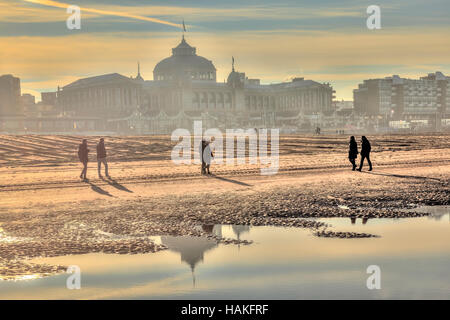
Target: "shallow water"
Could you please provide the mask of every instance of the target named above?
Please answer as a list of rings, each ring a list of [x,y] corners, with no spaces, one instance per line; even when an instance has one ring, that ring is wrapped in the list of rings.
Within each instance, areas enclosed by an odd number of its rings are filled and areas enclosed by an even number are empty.
[[[211,240],[187,237],[154,237],[159,241],[169,246],[170,250],[152,254],[124,255],[91,254],[40,259],[32,260],[51,264],[78,265],[81,269],[81,290],[67,290],[66,285],[67,274],[31,280],[13,282],[0,280],[0,298],[103,299],[150,299],[154,298],[165,299],[318,299],[330,298],[345,299],[433,299],[450,299],[450,207],[434,207],[421,209],[433,214],[429,217],[396,219],[370,219],[364,222],[359,218],[352,222],[350,218],[317,219],[333,225],[332,230],[374,233],[381,238],[353,239],[316,238],[308,229],[269,227],[223,226],[202,226],[206,231],[229,238],[252,240],[254,244],[243,246],[216,244]],[[369,265],[378,265],[381,270],[381,290],[369,290],[366,286],[367,275],[366,270]]]

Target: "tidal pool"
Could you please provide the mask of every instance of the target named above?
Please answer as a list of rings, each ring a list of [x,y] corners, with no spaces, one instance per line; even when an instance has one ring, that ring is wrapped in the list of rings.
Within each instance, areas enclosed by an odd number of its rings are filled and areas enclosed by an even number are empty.
[[[252,245],[217,245],[214,241],[201,238],[161,236],[154,239],[168,246],[169,250],[151,254],[127,255],[91,254],[40,259],[32,261],[51,264],[76,265],[81,268],[81,290],[70,290],[66,288],[66,281],[70,274],[63,274],[44,278],[12,282],[0,280],[0,299],[7,299],[229,299],[450,299],[450,207],[433,207],[418,209],[430,212],[431,216],[418,218],[353,220],[349,218],[317,219],[332,225],[332,230],[375,233],[381,238],[347,239],[317,238],[309,229],[215,225],[202,226],[203,230],[228,238],[252,240]],[[366,271],[369,265],[378,265],[381,270],[381,290],[369,290],[365,284],[369,275]]]

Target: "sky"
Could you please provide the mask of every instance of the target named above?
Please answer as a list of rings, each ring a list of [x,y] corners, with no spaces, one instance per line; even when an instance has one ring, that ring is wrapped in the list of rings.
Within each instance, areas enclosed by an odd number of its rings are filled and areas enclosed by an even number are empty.
[[[337,99],[353,100],[353,91],[364,79],[385,77],[395,74],[405,77],[416,78],[438,70],[450,76],[450,0],[392,0],[388,1],[344,0],[229,0],[225,1],[205,0],[0,0],[0,74],[12,74],[21,78],[22,92],[34,94],[40,100],[40,92],[55,91],[58,86],[64,86],[80,78],[116,72],[128,76],[136,76],[138,60],[141,65],[141,73],[145,80],[153,80],[153,69],[157,62],[171,54],[171,49],[179,43],[182,35],[182,20],[186,25],[186,40],[197,49],[197,54],[212,60],[217,70],[217,81],[223,81],[231,70],[231,57],[234,56],[236,69],[251,78],[259,78],[263,84],[288,81],[294,77],[302,77],[320,82],[329,82],[335,90]],[[381,7],[381,30],[369,30],[366,25],[367,9],[371,4]],[[69,30],[66,25],[68,4],[81,7],[81,30]]]

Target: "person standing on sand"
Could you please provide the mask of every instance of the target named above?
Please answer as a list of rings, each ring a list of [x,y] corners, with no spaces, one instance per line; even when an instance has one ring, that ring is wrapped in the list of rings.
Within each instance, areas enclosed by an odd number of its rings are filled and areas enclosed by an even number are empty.
[[[78,156],[80,161],[83,165],[83,169],[80,175],[80,178],[84,180],[87,180],[87,174],[88,156],[89,150],[87,144],[87,140],[85,139],[83,139],[81,144],[79,145],[78,152]]]
[[[367,159],[367,161],[369,165],[369,171],[372,171],[372,164],[370,159],[371,145],[368,139],[364,136],[362,136],[361,158],[360,165],[358,169],[358,171],[361,171],[363,166],[364,159]]]
[[[201,166],[201,175],[206,174],[206,164],[204,160],[204,151],[206,146],[206,142],[203,138],[199,147],[199,149],[200,159],[202,163]]]
[[[203,153],[203,160],[205,163],[205,169],[207,170],[207,174],[211,174],[210,170],[210,166],[213,156],[214,156],[212,150],[211,146],[211,142],[205,142],[205,147]]]
[[[108,170],[108,165],[106,159],[107,154],[106,153],[106,149],[104,143],[104,138],[101,138],[98,144],[97,145],[97,154],[98,170],[98,174],[99,178],[102,178],[101,171],[101,165],[103,162],[105,169],[105,176],[108,177],[109,177]]]
[[[356,159],[358,154],[358,149],[356,140],[354,136],[351,136],[349,146],[349,153],[348,157],[353,166],[352,170],[355,171],[355,170],[357,166],[355,162]]]

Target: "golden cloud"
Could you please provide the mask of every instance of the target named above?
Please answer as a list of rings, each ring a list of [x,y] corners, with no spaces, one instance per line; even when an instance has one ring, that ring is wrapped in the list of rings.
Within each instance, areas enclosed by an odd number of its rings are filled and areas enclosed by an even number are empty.
[[[179,28],[181,28],[181,25],[160,19],[154,18],[149,17],[138,14],[132,14],[125,11],[116,11],[101,9],[81,7],[82,12],[92,13],[102,15],[123,17],[138,20],[150,22],[167,25]],[[23,1],[52,7],[59,8],[67,8],[72,5],[52,0],[23,0]]]

